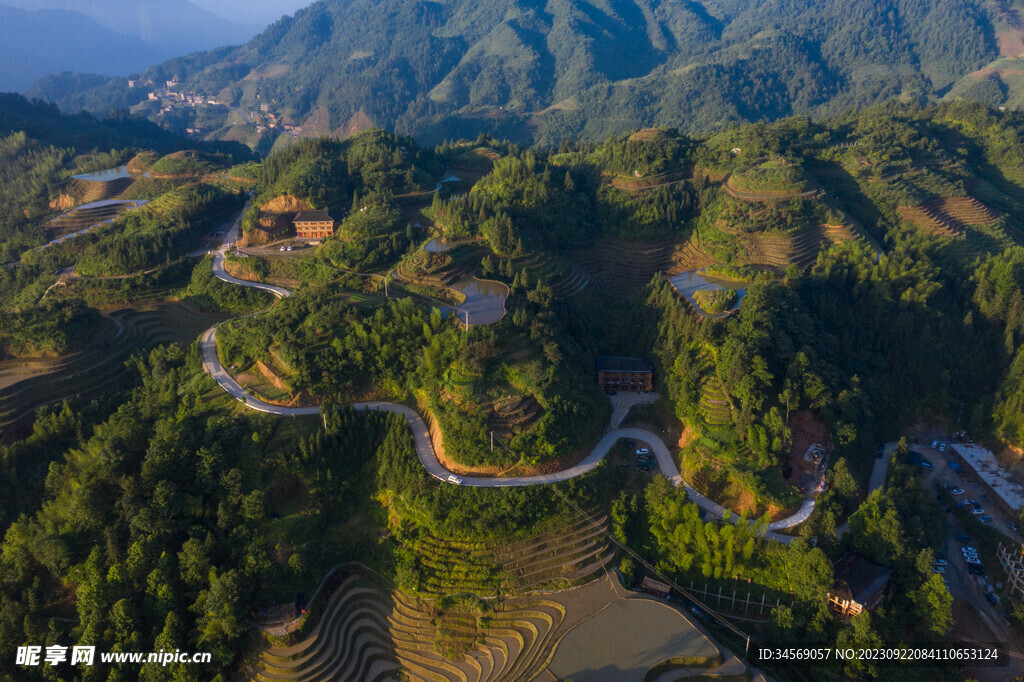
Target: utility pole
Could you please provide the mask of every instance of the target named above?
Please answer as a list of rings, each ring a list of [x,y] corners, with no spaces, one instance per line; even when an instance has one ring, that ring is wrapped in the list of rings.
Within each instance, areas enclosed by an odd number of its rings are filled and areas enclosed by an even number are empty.
[[[465,313],[465,330],[468,334],[469,326],[469,314],[467,310]]]
[[[388,288],[388,282],[387,275],[385,275],[384,277],[384,281],[385,295],[387,299],[389,297]]]
[[[490,432],[490,449],[493,454],[494,446],[494,434],[493,430],[491,431]]]

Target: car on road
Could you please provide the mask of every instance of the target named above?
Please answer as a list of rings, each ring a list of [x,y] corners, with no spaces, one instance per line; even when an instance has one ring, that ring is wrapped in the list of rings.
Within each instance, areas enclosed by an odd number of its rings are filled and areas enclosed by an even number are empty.
[[[463,485],[463,479],[455,474],[450,474],[447,479],[448,482],[457,485]]]
[[[951,489],[950,492],[953,496],[958,496],[963,494],[966,492],[961,488],[958,487]]]
[[[989,602],[994,605],[999,605],[1000,601],[999,596],[991,592],[986,593],[986,597]]]
[[[877,453],[877,457],[878,459],[882,459],[884,455],[885,450],[884,445],[878,447]]]
[[[1007,524],[1012,531],[1016,533],[1017,532],[1019,532],[1019,525],[1012,521],[1007,521]]]

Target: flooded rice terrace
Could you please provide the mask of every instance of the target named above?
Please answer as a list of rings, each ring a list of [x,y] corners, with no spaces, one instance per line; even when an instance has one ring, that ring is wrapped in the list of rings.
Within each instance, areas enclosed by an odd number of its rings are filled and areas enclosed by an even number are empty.
[[[727,316],[738,309],[740,302],[746,293],[745,282],[739,282],[717,278],[707,275],[705,270],[692,270],[680,274],[670,279],[671,283],[682,296],[703,316],[710,319],[715,319]],[[733,290],[737,292],[737,302],[730,310],[718,313],[709,313],[703,310],[695,298],[695,292],[703,291]]]
[[[466,301],[455,308],[455,314],[461,322],[466,323],[468,314],[468,322],[470,326],[494,324],[502,319],[506,313],[505,302],[509,293],[508,287],[504,283],[488,280],[482,280],[472,277],[467,277],[454,282],[450,287],[466,296]]]

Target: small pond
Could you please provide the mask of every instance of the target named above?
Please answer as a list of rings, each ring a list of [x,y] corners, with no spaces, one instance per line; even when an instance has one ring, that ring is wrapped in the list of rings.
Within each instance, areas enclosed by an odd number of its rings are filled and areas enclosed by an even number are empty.
[[[470,326],[494,324],[502,319],[506,313],[505,304],[509,291],[507,286],[499,282],[488,280],[480,280],[474,277],[467,277],[452,283],[449,287],[460,292],[466,296],[466,301],[455,308],[455,316],[465,324],[468,314],[468,322]]]
[[[109,182],[120,179],[132,177],[125,166],[120,166],[116,168],[86,173],[72,176],[74,179],[98,182]]]

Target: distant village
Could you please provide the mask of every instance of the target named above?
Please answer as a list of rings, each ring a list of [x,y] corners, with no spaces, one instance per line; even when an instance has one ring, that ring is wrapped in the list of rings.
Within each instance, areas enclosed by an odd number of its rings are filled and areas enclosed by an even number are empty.
[[[288,134],[298,136],[302,135],[302,127],[284,123],[282,117],[271,111],[269,104],[261,103],[256,110],[247,110],[232,106],[230,102],[220,101],[213,97],[190,91],[180,90],[182,84],[176,79],[165,81],[162,85],[150,79],[145,81],[132,79],[128,81],[129,88],[149,88],[148,101],[160,103],[160,113],[164,114],[186,107],[209,106],[224,108],[242,115],[246,121],[254,125],[258,133],[262,134],[268,130],[280,130]],[[187,128],[185,133],[197,137],[205,135],[208,131],[198,128]]]

